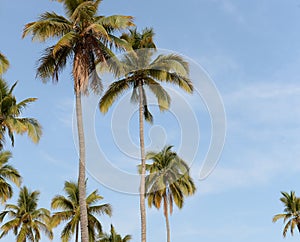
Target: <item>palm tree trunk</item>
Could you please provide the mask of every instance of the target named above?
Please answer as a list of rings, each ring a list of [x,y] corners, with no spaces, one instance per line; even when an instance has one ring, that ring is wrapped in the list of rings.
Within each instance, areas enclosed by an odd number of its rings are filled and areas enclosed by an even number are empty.
[[[167,242],[170,242],[170,227],[168,213],[167,197],[165,196],[163,197],[164,201],[164,214],[166,222],[167,238]]]
[[[79,195],[80,217],[81,238],[81,242],[88,242],[88,221],[87,217],[86,198],[85,174],[85,143],[84,136],[83,123],[82,110],[81,99],[81,95],[80,91],[76,91],[76,105],[77,127],[78,131],[79,149],[79,174],[78,179]]]
[[[75,242],[78,242],[78,237],[79,227],[79,223],[76,224],[75,238]]]
[[[140,191],[140,203],[141,223],[141,240],[142,242],[146,242],[146,220],[145,199],[145,153],[144,134],[144,130],[143,109],[143,102],[144,104],[143,96],[142,83],[140,80],[139,85],[139,128],[140,142],[141,162],[141,170]]]

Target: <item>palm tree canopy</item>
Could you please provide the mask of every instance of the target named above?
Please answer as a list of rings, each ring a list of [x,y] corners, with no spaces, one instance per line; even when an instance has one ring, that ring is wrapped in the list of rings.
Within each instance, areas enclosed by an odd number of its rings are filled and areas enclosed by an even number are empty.
[[[39,141],[42,134],[42,130],[41,126],[37,120],[33,118],[29,118],[21,117],[23,111],[30,103],[35,102],[38,98],[28,98],[19,102],[17,102],[16,98],[13,94],[14,89],[18,83],[15,83],[9,88],[6,82],[0,77],[0,125],[1,129],[0,134],[0,147],[2,147],[5,142],[5,134],[6,130],[11,142],[12,146],[14,146],[14,133],[24,135],[22,134],[27,133],[28,137],[35,143]]]
[[[192,93],[193,89],[192,83],[188,77],[189,73],[188,63],[180,56],[175,54],[163,55],[159,55],[155,58],[155,49],[156,47],[153,41],[153,37],[154,33],[152,29],[146,29],[141,32],[143,33],[138,33],[136,29],[130,30],[129,34],[123,34],[120,38],[127,41],[132,47],[133,51],[128,52],[118,60],[114,59],[110,65],[114,66],[109,69],[117,69],[114,73],[119,80],[111,84],[106,92],[101,99],[99,105],[101,112],[106,113],[119,96],[130,88],[133,89],[131,100],[133,103],[137,103],[139,99],[139,95],[143,96],[144,116],[147,121],[152,122],[153,120],[152,116],[148,109],[145,86],[147,86],[157,99],[160,110],[163,111],[168,109],[170,105],[171,99],[169,95],[165,90],[160,83],[165,82],[175,84],[187,92]],[[142,86],[142,92],[140,95],[137,88],[140,82]],[[99,69],[106,72],[105,68]]]
[[[283,230],[283,236],[285,237],[289,229],[290,229],[291,234],[293,235],[294,230],[295,226],[300,227],[300,198],[296,197],[295,193],[296,192],[292,191],[289,193],[285,192],[281,192],[282,196],[280,199],[284,206],[284,213],[275,215],[271,221],[275,222],[280,219],[283,219],[283,222],[286,223]]]
[[[116,232],[114,226],[111,224],[110,234],[101,234],[98,239],[97,242],[127,242],[131,240],[132,239],[131,235],[127,235],[122,238],[121,235]]]
[[[0,201],[3,203],[7,201],[7,199],[11,198],[13,194],[13,190],[12,186],[6,181],[8,180],[12,182],[19,187],[21,183],[22,179],[19,173],[15,168],[8,164],[7,164],[9,160],[12,156],[11,152],[7,151],[4,151],[0,152]]]
[[[9,63],[8,59],[0,52],[0,76],[5,73],[8,69],[10,64]]]
[[[76,228],[80,221],[79,193],[78,183],[65,181],[64,190],[67,196],[58,195],[53,198],[51,204],[51,209],[60,209],[61,211],[54,213],[51,220],[51,224],[54,228],[63,222],[68,222],[64,228],[61,233],[61,237],[62,241],[68,241],[75,232],[76,234]],[[94,241],[97,235],[102,232],[102,226],[96,216],[104,214],[111,216],[112,212],[111,204],[104,204],[98,205],[97,203],[103,199],[103,197],[99,195],[97,189],[87,196],[86,200],[88,216],[88,222],[90,241]]]
[[[121,30],[134,25],[132,16],[115,15],[106,17],[102,16],[97,16],[97,11],[101,0],[58,0],[64,4],[66,17],[57,14],[53,12],[47,12],[41,15],[37,21],[26,24],[23,33],[23,37],[32,33],[32,39],[43,42],[51,38],[55,38],[59,40],[52,46],[46,49],[43,55],[39,61],[37,72],[37,76],[46,82],[50,79],[58,82],[58,75],[65,67],[68,60],[73,57],[73,75],[75,92],[87,93],[89,85],[93,91],[98,92],[102,89],[101,81],[95,70],[95,61],[105,62],[105,60],[113,56],[111,49],[112,47],[125,49],[128,47],[127,42],[114,36],[114,31]]]
[[[166,146],[159,152],[148,152],[146,156],[146,160],[152,160],[153,164],[147,164],[145,169],[151,173],[146,177],[146,194],[148,198],[148,203],[149,207],[154,206],[159,209],[164,197],[166,198],[170,209],[171,214],[173,210],[173,202],[180,208],[182,208],[184,200],[184,196],[189,196],[195,194],[196,188],[192,179],[189,174],[189,168],[185,161],[180,158],[176,153],[171,150],[173,146]]]
[[[24,186],[20,191],[18,200],[16,205],[12,204],[7,204],[4,211],[0,215],[0,222],[3,222],[4,218],[7,216],[12,219],[2,225],[0,229],[2,232],[0,238],[4,237],[11,229],[16,236],[16,242],[23,242],[27,240],[34,242],[38,241],[42,238],[40,232],[43,232],[49,239],[53,239],[53,234],[51,229],[49,225],[50,217],[50,213],[47,209],[43,208],[38,208],[38,203],[39,191],[34,191],[32,192],[28,190],[28,188]]]

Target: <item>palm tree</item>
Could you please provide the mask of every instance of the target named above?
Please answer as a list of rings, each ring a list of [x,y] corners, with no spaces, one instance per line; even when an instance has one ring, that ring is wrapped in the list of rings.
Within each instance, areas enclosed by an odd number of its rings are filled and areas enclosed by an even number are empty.
[[[118,233],[116,233],[114,226],[111,224],[110,234],[102,234],[99,236],[99,240],[96,241],[99,242],[127,242],[131,240],[132,239],[131,235],[127,235],[122,238]]]
[[[296,197],[295,192],[291,190],[290,194],[286,192],[282,192],[280,193],[284,196],[280,198],[280,200],[284,205],[284,213],[275,215],[272,221],[275,222],[279,219],[283,219],[285,224],[283,231],[283,235],[285,238],[288,230],[289,228],[291,233],[293,236],[293,232],[296,225],[300,233],[300,198]]]
[[[12,186],[6,181],[8,180],[12,182],[19,187],[21,183],[21,177],[19,173],[15,168],[10,165],[7,164],[9,159],[12,157],[11,152],[7,151],[3,151],[1,152],[0,153],[0,200],[3,204],[4,203],[8,200],[7,199],[11,198],[13,194],[13,191]]]
[[[117,76],[119,80],[111,84],[101,99],[99,104],[101,112],[106,113],[116,99],[128,89],[131,88],[133,89],[131,101],[138,103],[139,109],[139,127],[141,166],[140,195],[141,227],[141,236],[142,242],[146,242],[146,221],[145,198],[145,155],[144,132],[144,124],[143,115],[146,121],[152,122],[153,118],[148,109],[145,88],[147,86],[157,99],[159,107],[161,111],[168,109],[170,102],[170,97],[159,82],[166,82],[177,85],[184,90],[190,93],[194,90],[191,82],[187,76],[189,71],[188,64],[183,58],[177,55],[160,55],[152,61],[155,51],[155,46],[153,42],[153,38],[154,34],[152,29],[146,29],[139,33],[135,30],[131,30],[129,34],[121,36],[133,47],[134,51],[127,53],[120,61],[119,75]]]
[[[189,168],[185,161],[180,158],[176,153],[171,150],[173,146],[166,146],[159,152],[151,152],[147,153],[146,160],[150,159],[154,163],[146,165],[146,170],[150,172],[150,174],[146,176],[146,191],[148,202],[150,208],[153,204],[158,210],[161,206],[163,201],[163,210],[166,222],[167,238],[167,242],[170,242],[170,229],[168,213],[172,214],[173,208],[173,202],[179,208],[181,209],[183,205],[185,196],[193,195],[195,193],[196,189],[193,181],[189,174]]]
[[[100,78],[97,75],[95,69],[95,60],[105,62],[106,59],[113,56],[111,49],[113,46],[117,48],[126,48],[126,42],[113,35],[115,30],[121,30],[134,25],[132,16],[115,15],[107,17],[96,15],[101,0],[56,0],[63,3],[65,9],[66,17],[57,14],[53,12],[47,12],[41,15],[38,21],[26,24],[23,33],[23,37],[31,33],[34,39],[43,42],[49,39],[56,38],[60,39],[54,45],[46,49],[43,55],[40,59],[37,71],[37,76],[46,82],[50,79],[54,81],[58,81],[58,76],[64,68],[69,60],[72,60],[73,67],[72,72],[76,102],[76,109],[77,125],[79,145],[79,190],[81,230],[81,236],[82,242],[88,242],[88,227],[86,206],[85,175],[85,144],[82,115],[81,96],[88,93],[89,87],[97,93],[101,91],[102,87]]]
[[[49,224],[50,217],[50,213],[47,209],[43,208],[38,208],[38,203],[39,191],[34,191],[32,192],[28,190],[28,188],[24,186],[20,191],[18,200],[17,205],[11,204],[7,204],[4,211],[0,214],[0,222],[2,222],[7,215],[12,219],[4,223],[0,228],[1,232],[0,238],[6,235],[11,229],[16,236],[16,242],[24,242],[28,241],[37,242],[41,239],[40,231],[44,232],[47,237],[52,240],[53,238],[53,234]]]
[[[14,133],[21,134],[27,133],[33,142],[37,143],[39,140],[42,133],[40,125],[36,119],[30,118],[21,118],[22,113],[23,109],[27,107],[28,104],[37,100],[36,98],[29,98],[17,103],[15,96],[12,93],[17,83],[14,83],[10,89],[6,82],[2,77],[2,74],[6,72],[10,65],[8,60],[0,51],[0,149],[2,149],[5,141],[5,137],[4,137],[6,130],[11,140],[13,146],[14,144]]]
[[[61,237],[62,241],[69,241],[70,237],[75,233],[75,241],[78,242],[78,236],[80,220],[79,192],[78,184],[73,182],[65,182],[64,190],[67,195],[66,197],[64,196],[58,195],[53,198],[51,205],[52,209],[60,209],[63,211],[56,212],[52,217],[51,223],[53,227],[57,226],[62,222],[68,221],[61,233]],[[112,211],[111,204],[94,205],[98,202],[104,198],[99,195],[97,190],[96,190],[86,197],[86,205],[88,216],[88,222],[89,240],[90,242],[95,241],[96,235],[102,232],[102,227],[100,221],[96,217],[96,215],[105,214],[111,216]]]
[[[13,84],[11,88],[9,88],[6,82],[0,77],[0,149],[2,149],[5,142],[5,133],[7,133],[11,141],[12,146],[14,146],[14,133],[22,135],[22,134],[26,133],[33,142],[36,143],[39,141],[42,133],[42,129],[41,126],[37,120],[33,118],[27,118],[21,117],[23,109],[24,109],[31,103],[37,100],[37,98],[28,98],[19,102],[16,101],[16,97],[12,94],[17,84],[17,82]]]
[[[0,76],[4,73],[6,72],[9,67],[9,64],[10,66],[8,59],[4,56],[6,55],[3,55],[0,51]]]

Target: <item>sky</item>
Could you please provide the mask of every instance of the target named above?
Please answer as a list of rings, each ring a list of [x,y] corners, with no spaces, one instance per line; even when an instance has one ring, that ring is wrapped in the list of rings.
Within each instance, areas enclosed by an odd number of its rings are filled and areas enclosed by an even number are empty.
[[[240,242],[297,241],[299,236],[297,230],[293,236],[282,237],[283,221],[272,224],[272,216],[283,211],[280,191],[296,191],[296,196],[300,191],[298,178],[300,171],[299,159],[300,151],[300,109],[300,33],[299,29],[300,15],[300,0],[262,0],[242,1],[232,0],[144,1],[132,0],[128,1],[104,0],[99,9],[99,14],[108,16],[114,14],[133,15],[138,28],[154,27],[157,48],[184,55],[192,64],[192,79],[197,88],[194,97],[183,94],[180,90],[167,87],[172,94],[173,102],[169,112],[159,113],[150,98],[155,120],[153,126],[146,124],[146,150],[158,150],[166,144],[173,144],[175,149],[191,166],[191,173],[197,187],[197,194],[186,199],[182,210],[175,209],[170,219],[172,241]],[[35,78],[36,62],[47,44],[32,42],[30,38],[21,39],[22,29],[26,23],[36,20],[40,13],[51,11],[63,14],[63,7],[55,1],[43,0],[12,1],[0,0],[0,18],[1,26],[0,51],[8,57],[12,66],[3,77],[11,84],[18,80],[15,95],[19,101],[29,97],[37,97],[38,101],[30,105],[23,115],[37,118],[43,127],[43,135],[38,145],[31,143],[26,136],[16,136],[15,148],[6,143],[6,149],[13,152],[11,163],[22,173],[24,185],[41,192],[39,203],[40,207],[50,208],[51,199],[57,194],[62,194],[65,180],[76,180],[78,161],[74,128],[74,92],[69,67],[61,76],[58,84],[44,83]],[[97,100],[91,99],[83,106],[89,111],[86,122],[92,121],[91,133],[96,137],[95,149],[88,151],[92,158],[88,166],[88,193],[96,189],[104,198],[101,202],[112,204],[113,217],[100,217],[104,229],[107,233],[111,222],[122,235],[131,234],[134,242],[140,240],[139,218],[139,199],[132,188],[121,186],[128,183],[127,177],[133,177],[138,163],[137,154],[138,137],[136,107],[128,103],[129,95],[124,95],[105,116],[97,110]],[[222,140],[222,127],[226,126],[226,137],[224,146],[214,170],[203,179],[198,175],[205,161],[212,135]],[[166,237],[163,212],[147,208],[147,229],[148,241],[164,241]],[[98,171],[97,165],[107,161],[114,167],[113,174],[106,170]],[[225,110],[226,123],[222,116],[211,117],[215,106]],[[211,95],[206,89],[201,90],[204,79],[214,87]],[[58,242],[61,227],[54,230],[55,236],[53,241]],[[112,77],[103,76],[104,87],[112,81]],[[0,240],[6,242],[14,240],[12,234]],[[16,200],[19,191],[15,187],[15,194],[12,203]],[[100,179],[111,176],[112,183]],[[120,170],[124,177],[115,177]],[[49,240],[43,235],[41,242]],[[213,103],[221,100],[222,105]]]

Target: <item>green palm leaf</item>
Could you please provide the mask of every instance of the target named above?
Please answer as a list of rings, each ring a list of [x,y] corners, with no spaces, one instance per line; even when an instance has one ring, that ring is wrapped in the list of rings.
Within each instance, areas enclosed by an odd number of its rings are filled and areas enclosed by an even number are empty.
[[[300,199],[296,196],[294,190],[289,193],[285,192],[281,192],[281,193],[283,197],[280,198],[280,200],[284,205],[285,206],[284,211],[285,213],[275,215],[272,220],[274,222],[278,221],[279,219],[283,219],[283,222],[286,223],[283,230],[283,235],[285,238],[289,228],[292,236],[296,225],[300,233]]]
[[[9,63],[8,59],[0,52],[0,76],[5,73],[8,69],[10,64]]]

